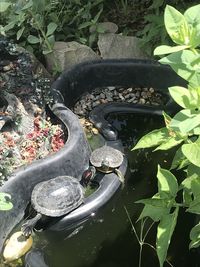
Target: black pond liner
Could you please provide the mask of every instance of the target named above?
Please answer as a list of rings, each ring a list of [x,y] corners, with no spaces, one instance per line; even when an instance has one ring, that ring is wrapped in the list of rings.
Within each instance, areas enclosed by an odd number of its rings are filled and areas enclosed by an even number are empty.
[[[118,86],[153,87],[167,93],[167,87],[175,85],[185,85],[185,82],[174,73],[170,68],[148,60],[104,60],[98,61],[82,63],[63,73],[52,86],[53,103],[50,108],[53,112],[64,124],[68,131],[68,139],[64,147],[59,152],[44,159],[36,161],[30,165],[21,168],[10,177],[8,181],[0,188],[0,192],[6,192],[11,194],[14,207],[11,211],[0,211],[0,251],[7,236],[16,224],[23,218],[25,209],[29,201],[33,187],[39,182],[50,179],[59,175],[71,175],[80,179],[82,172],[88,167],[89,157],[91,152],[83,131],[78,119],[68,108],[72,108],[81,95],[98,87],[113,86]],[[64,217],[49,229],[56,231],[62,230],[77,222],[85,219],[103,205],[110,199],[120,186],[120,183],[115,174],[109,174],[104,176],[100,183],[99,189],[87,198],[84,204]],[[133,111],[151,113],[160,108],[160,113],[163,108],[168,111],[172,111],[177,108],[170,100],[165,107],[147,108],[139,106]],[[104,135],[108,145],[122,149],[121,141],[115,137],[114,139]],[[98,124],[98,128],[104,133],[103,128],[107,112],[103,115],[103,123],[99,125],[99,121],[95,122],[95,111],[93,117],[94,124]],[[126,157],[120,169],[125,175],[127,165]],[[117,111],[123,110],[126,105],[122,105]]]

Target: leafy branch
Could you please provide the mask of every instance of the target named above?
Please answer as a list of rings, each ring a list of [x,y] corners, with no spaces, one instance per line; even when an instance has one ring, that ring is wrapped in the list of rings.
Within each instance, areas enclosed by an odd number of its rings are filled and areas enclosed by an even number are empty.
[[[172,117],[163,112],[165,127],[153,131],[142,137],[133,149],[137,149],[154,147],[154,151],[159,150],[168,150],[175,147],[176,151],[170,170],[162,169],[159,165],[157,174],[158,184],[158,192],[151,198],[137,201],[137,203],[143,203],[144,207],[140,215],[139,219],[150,217],[153,221],[158,222],[157,233],[156,249],[160,264],[160,267],[162,267],[167,256],[167,253],[171,238],[175,229],[180,208],[184,208],[186,212],[200,214],[200,54],[199,50],[200,42],[200,4],[187,9],[183,15],[172,6],[167,5],[164,14],[164,19],[166,30],[169,36],[175,44],[175,46],[161,45],[154,50],[154,55],[168,55],[158,60],[163,64],[170,65],[173,70],[181,77],[186,80],[188,84],[187,88],[175,86],[169,88],[169,93],[172,98],[180,107],[180,111]],[[191,229],[190,236],[191,241],[189,247],[190,249],[200,247],[200,222]],[[184,170],[186,177],[180,184],[171,171],[172,169]],[[177,194],[182,193],[182,202],[177,204]]]

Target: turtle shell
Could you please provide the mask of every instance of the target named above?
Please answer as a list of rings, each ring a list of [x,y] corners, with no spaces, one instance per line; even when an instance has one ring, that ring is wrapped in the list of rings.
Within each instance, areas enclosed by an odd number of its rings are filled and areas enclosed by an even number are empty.
[[[83,203],[84,194],[84,190],[77,179],[69,176],[60,176],[50,180],[37,184],[34,188],[32,192],[31,200],[33,208],[38,212],[47,216],[58,217],[68,213],[76,208]]]
[[[94,150],[91,155],[90,160],[91,164],[97,168],[101,168],[103,162],[106,160],[107,163],[108,161],[108,167],[113,169],[118,167],[122,164],[123,160],[123,155],[120,151],[113,148],[109,146],[104,146]]]

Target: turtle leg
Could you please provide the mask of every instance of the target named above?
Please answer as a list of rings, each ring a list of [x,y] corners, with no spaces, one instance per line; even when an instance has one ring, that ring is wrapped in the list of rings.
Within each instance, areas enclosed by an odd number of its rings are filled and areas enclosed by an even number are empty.
[[[37,213],[37,215],[33,218],[28,220],[21,226],[21,230],[24,236],[29,237],[32,233],[33,229],[37,222],[41,219],[42,215],[43,214]]]
[[[122,184],[122,189],[124,187],[125,179],[124,175],[123,175],[119,169],[115,169],[114,171],[117,175],[119,179]]]

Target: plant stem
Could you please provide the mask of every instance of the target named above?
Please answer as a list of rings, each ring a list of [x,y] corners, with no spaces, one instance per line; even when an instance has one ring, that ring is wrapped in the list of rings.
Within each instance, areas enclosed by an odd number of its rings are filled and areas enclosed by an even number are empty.
[[[135,228],[133,224],[129,214],[125,206],[124,207],[125,211],[129,221],[131,225],[133,231],[139,244],[140,244],[140,240],[138,236]]]

